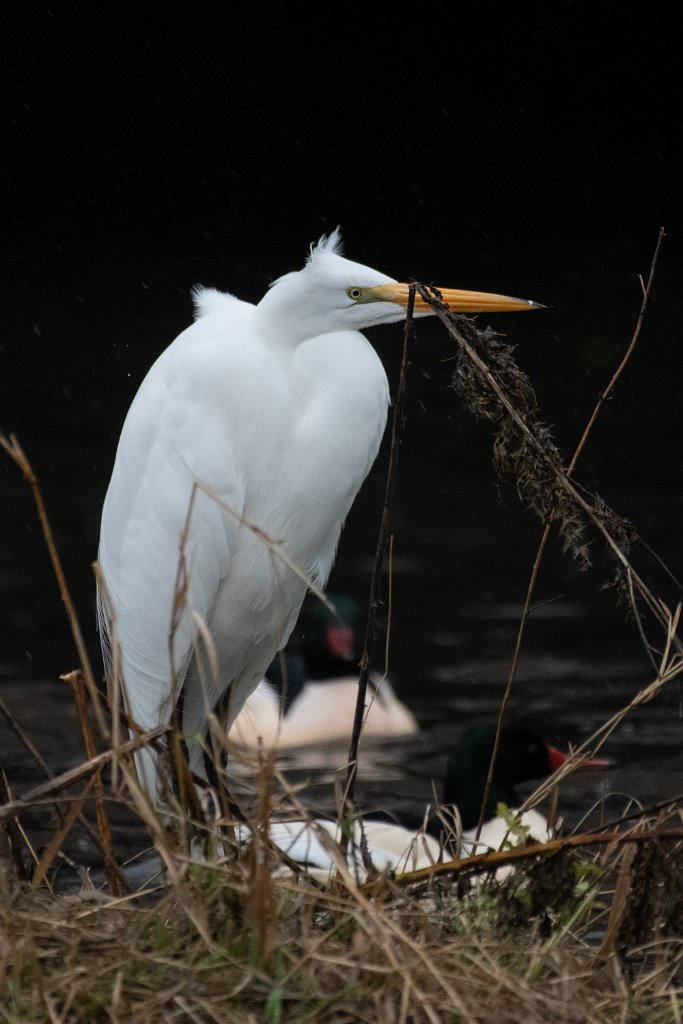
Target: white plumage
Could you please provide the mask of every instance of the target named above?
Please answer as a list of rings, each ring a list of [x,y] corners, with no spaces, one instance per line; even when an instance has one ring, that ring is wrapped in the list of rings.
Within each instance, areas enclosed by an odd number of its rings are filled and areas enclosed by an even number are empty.
[[[353,878],[362,883],[368,879],[368,871],[361,852],[362,843],[366,845],[373,868],[380,872],[395,874],[423,869],[446,860],[465,857],[520,845],[525,835],[530,842],[545,842],[555,834],[541,813],[533,809],[521,813],[512,808],[509,814],[515,818],[515,830],[501,817],[495,816],[484,823],[479,838],[475,844],[476,827],[463,831],[461,845],[456,849],[448,842],[444,845],[433,835],[422,829],[413,829],[389,821],[370,819],[354,826],[353,836],[347,851],[347,866]],[[319,881],[327,881],[342,862],[340,850],[341,832],[336,821],[316,818],[309,821],[274,821],[269,826],[268,833],[270,841],[313,878]],[[251,831],[245,826],[240,826],[236,833],[241,844],[252,840]],[[495,877],[500,882],[511,873],[513,867],[505,866],[496,870]],[[284,863],[277,873],[288,874],[290,869]]]
[[[182,692],[182,724],[192,769],[203,777],[207,716],[224,699],[227,728],[275,655],[287,642],[306,591],[306,584],[252,526],[280,544],[287,559],[321,587],[328,579],[344,519],[377,454],[386,420],[390,392],[381,362],[359,329],[404,318],[409,287],[341,256],[338,230],[314,246],[304,269],[277,279],[256,306],[210,289],[195,289],[197,320],[164,351],[147,374],[126,417],[103,510],[99,554],[103,582],[98,603],[105,660],[111,673],[112,614],[129,714],[145,730],[169,721]],[[460,311],[534,309],[534,303],[489,294],[442,290],[446,301]],[[152,796],[158,793],[157,765],[152,751],[144,750],[136,759],[142,783]],[[431,309],[418,299],[415,315],[427,315]]]
[[[256,689],[247,699],[231,730],[230,739],[236,743],[254,749],[261,747],[268,748],[289,749],[315,743],[328,743],[350,739],[353,723],[358,690],[358,673],[337,679],[309,680],[283,716],[280,695],[267,680],[261,681]],[[371,690],[364,719],[363,737],[397,737],[418,733],[418,722],[407,707],[400,701],[388,680],[383,680],[379,688]]]

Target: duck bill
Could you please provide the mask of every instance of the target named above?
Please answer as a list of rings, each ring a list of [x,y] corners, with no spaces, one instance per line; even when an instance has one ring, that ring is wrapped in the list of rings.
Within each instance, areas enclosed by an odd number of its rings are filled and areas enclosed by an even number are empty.
[[[492,293],[448,288],[438,288],[442,302],[448,306],[451,311],[467,313],[488,312],[518,312],[544,308],[541,304],[530,300]],[[403,283],[397,283],[378,286],[369,290],[376,301],[391,301],[408,309],[411,286]],[[420,313],[433,313],[432,305],[428,302],[416,291],[414,298],[414,311]]]
[[[605,770],[611,767],[612,763],[609,759],[601,758],[594,758],[578,761],[572,770],[577,773],[584,772]],[[555,771],[562,765],[568,761],[571,755],[551,746],[547,746],[548,753],[552,770]]]

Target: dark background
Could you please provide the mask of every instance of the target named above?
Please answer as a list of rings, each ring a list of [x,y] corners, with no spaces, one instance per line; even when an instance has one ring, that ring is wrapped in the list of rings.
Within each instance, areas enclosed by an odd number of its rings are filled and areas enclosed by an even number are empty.
[[[547,304],[545,312],[494,321],[515,345],[561,448],[568,456],[633,332],[660,227],[666,228],[651,302],[637,350],[595,431],[577,477],[634,520],[675,573],[680,567],[678,525],[681,506],[681,88],[679,32],[670,4],[627,8],[613,3],[493,4],[470,2],[407,9],[354,4],[163,5],[71,12],[29,4],[9,15],[4,25],[3,272],[0,344],[0,429],[16,432],[39,475],[88,638],[97,656],[90,563],[96,557],[99,514],[124,413],[154,357],[191,321],[190,287],[200,281],[256,302],[272,278],[301,266],[312,240],[341,223],[348,256],[400,278],[517,294]],[[434,681],[448,679],[449,665],[486,648],[508,662],[514,626],[480,637],[468,614],[522,599],[540,530],[511,493],[497,506],[488,428],[472,421],[449,390],[451,344],[437,325],[421,323],[413,361],[396,499],[395,669],[403,686],[425,662]],[[74,653],[26,490],[8,459],[0,459],[2,648],[5,671],[55,674],[74,666]],[[604,654],[610,642],[647,672],[636,632],[603,591],[601,569],[587,580],[553,547],[538,602],[570,600],[591,607],[591,621],[567,631],[559,619],[538,644]],[[340,550],[335,582],[366,593],[386,464],[384,452],[350,517]],[[402,332],[396,327],[375,330],[373,338],[395,386]],[[656,578],[671,602],[679,589]]]

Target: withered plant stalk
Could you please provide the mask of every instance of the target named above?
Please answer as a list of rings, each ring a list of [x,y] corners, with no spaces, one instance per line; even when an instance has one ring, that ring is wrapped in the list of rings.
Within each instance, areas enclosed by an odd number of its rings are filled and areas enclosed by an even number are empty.
[[[102,737],[108,737],[108,729],[97,698],[97,690],[88,653],[54,539],[37,477],[15,435],[11,433],[8,438],[0,432],[0,445],[20,469],[31,490],[55,576],[58,583],[61,598],[66,610],[79,659],[90,694]]]
[[[357,773],[358,749],[364,720],[371,652],[376,634],[376,624],[379,605],[379,585],[387,543],[387,528],[395,480],[399,446],[399,434],[403,424],[403,408],[407,377],[409,347],[414,335],[413,315],[416,286],[411,284],[404,331],[402,358],[397,391],[393,406],[390,448],[382,511],[373,567],[370,582],[369,602],[363,651],[360,663],[358,686],[344,794],[344,817],[352,815],[354,808],[355,784]]]
[[[491,787],[500,740],[501,730],[511,695],[516,674],[532,599],[546,547],[556,518],[552,517],[544,526],[531,572],[517,634],[509,675],[499,710],[496,734],[477,827],[476,839],[478,840],[483,826],[485,813]],[[619,364],[607,386],[600,394],[568,466],[566,472],[568,478],[572,475],[595,423],[605,404],[632,355],[641,331],[653,283],[660,250],[664,235],[664,228],[661,226],[653,256],[647,283],[644,288],[639,314],[631,340]],[[650,655],[649,648],[645,645],[646,652]]]
[[[624,589],[633,596],[631,603],[637,622],[641,621],[634,597],[641,599],[666,633],[671,615],[645,584],[627,557],[628,548],[635,535],[632,527],[613,513],[599,498],[591,502],[575,487],[570,478],[598,415],[627,363],[639,336],[651,290],[660,247],[664,233],[661,228],[634,334],[625,354],[594,409],[567,470],[563,469],[559,453],[552,443],[548,429],[537,419],[534,390],[511,358],[511,349],[498,345],[492,332],[480,332],[464,318],[453,316],[442,303],[438,291],[418,286],[419,291],[459,346],[465,398],[473,412],[497,422],[499,429],[494,451],[499,470],[515,473],[519,493],[527,497],[532,507],[546,522],[532,570],[517,637],[511,670],[499,713],[498,731],[492,755],[478,826],[480,833],[494,770],[501,727],[515,675],[525,627],[543,555],[552,526],[558,524],[566,546],[585,567],[590,564],[586,545],[580,542],[583,521],[590,522],[601,535],[618,560]],[[490,350],[491,363],[487,363],[475,346],[479,343]],[[677,635],[671,641],[679,653],[683,653],[683,645]]]

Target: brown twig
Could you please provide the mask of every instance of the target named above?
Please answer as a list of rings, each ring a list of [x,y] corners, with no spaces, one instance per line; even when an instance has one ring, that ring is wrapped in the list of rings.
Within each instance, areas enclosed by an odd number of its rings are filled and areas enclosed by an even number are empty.
[[[8,709],[4,701],[0,699],[0,713],[5,719],[9,727],[34,761],[43,772],[48,779],[53,779],[54,775],[42,756],[20,725]],[[125,880],[119,868],[110,851],[103,844],[99,836],[85,816],[79,812],[77,819],[79,823],[102,856],[109,871],[115,872],[119,878],[119,884],[125,887]],[[65,815],[58,803],[54,803],[54,810],[60,823],[64,821]],[[8,795],[1,795],[3,803],[7,803],[10,799]]]
[[[405,325],[401,366],[396,397],[393,404],[391,439],[383,505],[376,549],[370,583],[369,605],[363,651],[360,663],[357,695],[344,792],[344,813],[346,817],[353,812],[359,743],[364,720],[370,662],[370,654],[376,633],[376,623],[379,604],[378,592],[387,541],[387,528],[395,481],[399,444],[399,433],[403,424],[403,400],[406,387],[409,345],[414,333],[413,311],[416,286],[411,284],[409,295]],[[344,838],[348,840],[347,830],[342,830]]]
[[[36,764],[40,767],[44,774],[48,777],[52,777],[52,772],[42,756],[28,736],[11,713],[4,700],[0,699],[0,713],[3,717],[11,730]]]
[[[101,845],[105,852],[104,862],[106,878],[113,897],[120,897],[124,890],[121,884],[121,876],[116,868],[112,845],[112,834],[104,796],[104,789],[100,772],[96,772],[91,781],[94,794],[95,809]],[[60,678],[70,683],[86,758],[89,760],[96,756],[97,751],[92,732],[86,699],[83,673],[76,669]]]
[[[82,792],[76,797],[72,798],[71,806],[66,814],[62,816],[60,826],[47,845],[43,852],[32,876],[31,883],[34,888],[38,888],[46,877],[51,865],[58,853],[66,837],[78,818],[82,815],[82,808],[89,795],[94,783],[99,779],[99,773],[95,773],[87,782]],[[117,897],[122,895],[118,876],[112,872],[114,883],[111,894]]]
[[[17,879],[23,882],[28,881],[28,876],[22,853],[22,847],[20,830],[16,819],[10,819],[5,822],[3,827],[6,835],[9,848]],[[0,800],[6,802],[10,800],[10,793],[4,769],[0,773]]]
[[[619,364],[607,386],[601,393],[580,439],[566,472],[569,477],[575,468],[595,423],[607,400],[614,389],[618,380],[630,359],[640,335],[654,280],[655,272],[663,239],[665,235],[665,227],[660,227],[659,233],[652,260],[647,283],[643,288],[643,296],[638,317],[631,340]]]
[[[519,625],[508,679],[499,710],[496,734],[483,795],[476,837],[478,840],[484,821],[486,808],[492,783],[500,740],[500,735],[517,671],[526,625],[530,612],[532,598],[535,591],[541,564],[552,529],[554,520],[552,518],[544,527],[532,568]],[[605,389],[601,392],[572,457],[566,471],[567,478],[572,475],[595,423],[608,398],[631,357],[640,334],[651,292],[660,249],[665,234],[662,226],[659,233],[651,264],[648,280],[644,290],[639,314],[631,340],[617,368]],[[644,641],[644,635],[641,629],[641,635]]]
[[[8,438],[0,432],[0,445],[20,469],[31,490],[55,576],[57,580],[62,601],[65,607],[80,662],[88,688],[93,696],[93,703],[102,737],[108,737],[108,729],[95,695],[97,690],[88,653],[54,539],[37,477],[15,435],[10,434]]]
[[[0,823],[41,802],[50,801],[70,786],[88,777],[95,772],[100,771],[104,765],[114,758],[127,753],[134,752],[141,747],[167,734],[170,729],[170,725],[162,725],[130,740],[116,750],[105,750],[88,761],[54,777],[30,790],[21,797],[0,806]]]
[[[495,374],[469,341],[448,309],[441,301],[438,291],[418,286],[420,293],[432,306],[436,315],[444,324],[488,389],[492,393],[501,412],[490,418],[501,419],[504,415],[522,440],[542,463],[548,478],[553,480],[558,492],[568,498],[572,508],[578,508],[585,517],[601,534],[617,559],[629,584],[663,628],[668,629],[667,611],[654,596],[630,563],[619,541],[612,535],[605,522],[607,509],[598,502],[593,506],[572,483],[566,471],[562,468],[556,449],[549,450],[511,400]],[[604,392],[585,432],[570,465],[572,471],[600,409],[622,371],[637,340],[652,285],[656,260],[663,233],[660,234],[648,284],[645,290],[638,323],[628,351]],[[547,539],[544,532],[545,539],[535,561],[520,626],[521,634],[528,616],[531,596],[536,584],[541,558]],[[518,636],[509,683],[501,708],[499,727],[507,704],[521,645],[521,635]],[[486,789],[490,790],[497,749],[495,744]],[[551,523],[557,521],[560,514],[557,508],[548,514],[547,532]],[[673,641],[678,651],[683,653],[683,646],[677,636]],[[485,791],[479,825],[481,827],[487,796]]]
[[[558,486],[580,510],[602,536],[624,571],[631,574],[638,594],[645,602],[654,616],[662,626],[666,626],[666,618],[657,600],[630,563],[619,544],[613,537],[595,508],[571,482],[562,468],[547,459],[546,468]],[[425,298],[431,301],[437,315],[446,326],[448,331],[463,349],[493,392],[522,437],[536,449],[534,434],[525,420],[511,402],[487,365],[463,335],[447,310],[424,289],[418,286]],[[683,645],[680,648],[683,653]]]
[[[654,840],[670,839],[677,840],[683,839],[683,827],[662,827],[645,831],[621,832],[617,830],[579,834],[550,840],[543,843],[535,843],[515,847],[443,862],[396,876],[395,882],[401,887],[429,881],[435,876],[445,874],[480,873],[484,871],[494,871],[503,866],[555,855],[569,849],[614,844],[638,843]]]

